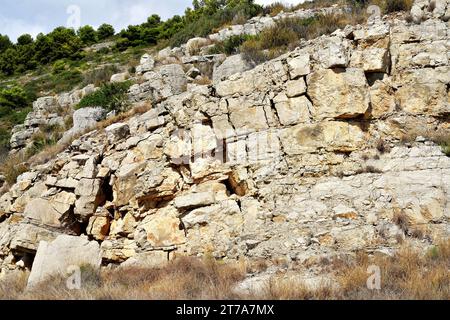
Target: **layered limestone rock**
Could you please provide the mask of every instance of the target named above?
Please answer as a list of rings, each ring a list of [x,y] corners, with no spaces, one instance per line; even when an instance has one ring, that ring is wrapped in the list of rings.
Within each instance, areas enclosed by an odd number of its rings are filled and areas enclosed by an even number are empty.
[[[99,242],[102,263],[131,265],[164,263],[178,255],[211,255],[217,258],[232,259],[248,258],[291,263],[313,262],[333,255],[396,248],[405,238],[420,246],[426,246],[450,235],[450,159],[430,136],[404,139],[419,129],[423,132],[449,132],[449,61],[436,56],[432,48],[448,47],[448,25],[440,19],[429,19],[419,26],[400,20],[381,20],[373,24],[346,28],[314,40],[302,42],[299,48],[247,71],[234,74],[212,85],[188,85],[184,70],[179,64],[159,65],[144,75],[147,81],[137,85],[129,92],[132,99],[153,102],[150,111],[83,135],[55,158],[20,176],[11,190],[0,197],[0,258],[2,269],[14,269],[18,260],[40,256],[40,241],[50,242],[60,237],[86,235],[89,241]],[[419,54],[415,46],[424,45],[431,50]],[[170,50],[159,54],[165,59],[174,53]],[[398,227],[399,216],[405,225]]]

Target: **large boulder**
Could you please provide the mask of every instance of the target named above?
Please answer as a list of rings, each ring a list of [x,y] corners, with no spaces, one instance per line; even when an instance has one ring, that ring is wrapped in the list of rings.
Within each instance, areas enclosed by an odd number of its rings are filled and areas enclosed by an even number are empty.
[[[255,66],[243,59],[242,55],[238,54],[239,55],[234,55],[227,58],[223,63],[218,66],[214,67],[213,77],[213,81],[216,83],[225,79],[234,74],[243,72],[251,69]]]
[[[83,237],[77,237],[65,235],[61,235],[51,242],[41,241],[36,254],[28,281],[28,287],[34,286],[47,280],[53,276],[67,276],[68,273],[73,272],[72,268],[77,267],[79,268],[89,266],[98,270],[101,264],[101,256],[100,247],[98,243],[94,241],[88,241],[88,239]]]
[[[139,74],[143,74],[152,70],[154,69],[155,63],[154,59],[148,54],[144,54],[141,58],[140,61],[140,65],[136,67],[136,73]]]
[[[318,70],[308,76],[307,79],[308,87],[307,92],[313,103],[312,114],[315,119],[320,120],[331,118],[355,118],[363,115],[369,110],[369,94],[367,81],[363,69],[349,68],[345,70],[341,69],[324,69]]]
[[[104,108],[100,107],[90,107],[86,108],[82,108],[75,111],[73,115],[73,127],[63,135],[62,141],[68,140],[72,137],[83,132],[83,131],[91,129],[95,127],[99,121],[106,119],[107,112]]]
[[[107,138],[109,143],[112,144],[129,136],[130,132],[130,129],[128,124],[124,123],[115,123],[105,128],[106,135],[107,133]]]
[[[115,74],[111,76],[110,82],[115,83],[122,82],[126,81],[129,77],[129,73],[128,72],[125,72],[121,73]]]
[[[184,71],[181,65],[177,64],[168,65],[162,66],[159,72],[161,74],[164,84],[169,87],[172,94],[173,95],[179,94],[186,91],[187,79]]]
[[[197,37],[189,40],[186,44],[186,54],[189,56],[195,55],[199,52],[200,48],[210,44],[210,40],[205,38]]]

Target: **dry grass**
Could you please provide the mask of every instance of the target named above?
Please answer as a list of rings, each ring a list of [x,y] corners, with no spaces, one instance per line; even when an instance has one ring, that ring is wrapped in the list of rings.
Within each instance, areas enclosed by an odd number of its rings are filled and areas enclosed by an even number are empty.
[[[224,299],[228,300],[241,299],[264,299],[287,300],[324,299],[450,299],[450,240],[439,242],[425,252],[405,245],[393,257],[382,255],[369,256],[365,253],[358,253],[354,259],[332,259],[324,265],[325,270],[334,274],[325,280],[308,285],[297,276],[285,275],[274,275],[256,293],[236,292],[236,285],[242,281],[250,270],[249,264],[232,262],[226,263],[207,258],[202,259],[185,257],[179,258],[159,268],[132,268],[106,269],[99,273],[89,268],[82,268],[82,290],[67,290],[64,278],[60,277],[51,279],[32,290],[25,290],[26,278],[25,274],[0,282],[0,299],[26,299],[49,300],[72,299],[111,299],[115,300],[132,299],[166,299],[173,300]],[[381,290],[371,290],[367,288],[367,281],[371,273],[367,270],[374,265],[380,268]],[[257,261],[256,268],[261,267]]]
[[[284,12],[290,12],[294,9],[292,5],[290,5],[280,2],[275,2],[271,4],[264,7],[263,12],[264,15],[269,15],[272,17],[274,17],[278,15],[279,13]]]
[[[448,240],[440,243],[424,254],[415,249],[410,246],[405,246],[400,249],[394,257],[380,256],[370,259],[365,255],[359,255],[355,262],[347,264],[339,269],[337,279],[340,286],[339,293],[339,297],[353,299],[450,299],[450,276],[449,272],[450,264],[450,241]],[[367,289],[366,285],[368,274],[367,270],[370,265],[375,265],[381,268],[381,290],[371,290]]]
[[[410,143],[415,141],[417,137],[421,136],[428,140],[432,141],[441,147],[443,153],[450,157],[450,134],[447,130],[443,129],[438,130],[422,129],[418,128],[418,129],[411,130],[402,135],[401,139],[400,139],[402,143]]]
[[[353,12],[334,15],[319,15],[308,19],[289,18],[278,21],[276,25],[266,29],[256,36],[251,37],[240,46],[239,50],[245,59],[250,62],[257,64],[264,62],[277,57],[295,48],[300,45],[302,40],[310,40],[326,34],[330,34],[338,29],[341,29],[348,25],[354,25],[367,22],[367,14],[365,10],[355,9]]]
[[[284,278],[278,277],[274,277],[269,280],[267,285],[263,288],[261,293],[256,295],[256,299],[271,300],[328,300],[334,298],[335,292],[331,283],[325,282],[320,283],[314,287],[310,285],[305,284],[305,282],[297,279]]]
[[[0,286],[0,299],[22,299],[45,300],[78,299],[109,299],[118,300],[131,299],[135,300],[148,299],[168,299],[172,300],[187,299],[191,300],[204,299],[236,299],[240,297],[233,292],[234,285],[245,277],[245,267],[238,264],[231,265],[208,259],[201,260],[196,258],[180,258],[161,268],[134,268],[106,270],[99,274],[87,268],[82,269],[82,290],[70,290],[66,288],[66,280],[62,277],[52,279],[31,290],[24,291],[27,282],[20,279],[7,281],[4,285]]]
[[[8,156],[0,165],[0,171],[5,177],[5,181],[8,186],[12,186],[16,181],[17,177],[28,170],[28,167],[25,162],[25,155],[21,153]]]
[[[312,1],[305,1],[295,6],[294,6],[293,10],[306,9],[316,9],[321,8],[330,7],[336,4],[341,5],[345,5],[349,1],[343,0],[337,0],[339,1],[333,0],[314,0]]]

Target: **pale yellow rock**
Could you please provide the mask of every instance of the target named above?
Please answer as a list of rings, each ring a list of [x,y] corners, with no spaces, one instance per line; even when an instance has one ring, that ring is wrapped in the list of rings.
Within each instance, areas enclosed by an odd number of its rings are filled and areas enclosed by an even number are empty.
[[[395,96],[399,103],[400,108],[405,111],[414,114],[421,114],[438,115],[450,112],[450,101],[445,84],[438,83],[434,84],[427,84],[415,83],[413,84],[407,84],[403,86],[397,91]]]
[[[195,123],[192,127],[191,131],[192,145],[193,150],[192,151],[194,155],[203,154],[207,154],[212,150],[216,149],[217,145],[216,137],[213,130],[210,126],[204,125],[200,123]]]
[[[87,232],[88,234],[93,236],[96,240],[104,240],[108,234],[109,233],[110,225],[110,217],[108,216],[93,216],[89,219],[89,223],[87,228]]]
[[[347,152],[355,150],[362,146],[364,142],[364,132],[357,126],[342,122],[324,122],[320,124],[300,125],[281,130],[280,135],[280,139],[285,151],[288,155],[292,155],[312,152],[316,152],[320,148],[325,148],[326,150],[335,151]]]
[[[180,219],[177,218],[177,211],[172,208],[163,208],[153,215],[146,217],[140,226],[146,233],[146,241],[150,246],[156,248],[167,247],[184,244],[186,241],[184,230],[180,230]]]
[[[306,93],[306,84],[304,79],[302,78],[301,78],[297,80],[293,80],[286,83],[286,95],[290,98],[299,96],[305,93]]]
[[[377,118],[381,116],[395,111],[396,106],[394,90],[387,84],[385,82],[377,80],[374,84],[370,89],[371,108],[371,113],[374,118]]]
[[[122,262],[136,255],[137,246],[134,240],[127,239],[114,240],[108,239],[102,242],[101,246],[102,258],[107,261],[114,262]]]
[[[242,109],[239,111],[231,112],[230,119],[235,129],[237,134],[245,134],[256,131],[269,128],[267,122],[263,107],[251,107],[246,109]]]
[[[298,56],[293,58],[290,60],[288,60],[289,71],[290,73],[291,79],[295,79],[301,76],[303,76],[309,74],[311,69],[310,68],[310,58],[309,54],[305,53],[303,53]]]
[[[312,105],[310,101],[304,96],[293,98],[289,98],[283,93],[275,97],[274,101],[276,110],[281,124],[286,126],[295,124],[300,123],[306,123],[310,122],[310,110],[312,109]]]
[[[307,77],[308,88],[307,92],[313,103],[312,114],[315,120],[320,120],[331,118],[354,118],[365,114],[369,107],[369,94],[367,81],[363,69],[348,68],[345,71],[341,69],[327,69],[315,71]]]

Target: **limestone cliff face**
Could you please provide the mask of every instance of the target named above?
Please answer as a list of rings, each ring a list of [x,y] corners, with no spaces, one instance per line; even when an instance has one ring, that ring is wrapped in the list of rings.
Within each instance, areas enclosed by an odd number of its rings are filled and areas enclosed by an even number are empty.
[[[404,137],[415,132],[449,132],[450,37],[449,22],[434,17],[418,24],[409,24],[402,20],[376,21],[368,25],[347,28],[308,42],[288,54],[209,86],[189,85],[177,65],[164,66],[144,74],[146,81],[132,89],[138,100],[153,101],[152,110],[101,130],[91,132],[74,141],[69,148],[52,160],[20,176],[17,183],[0,200],[0,265],[6,270],[23,257],[33,257],[41,240],[52,241],[60,234],[85,235],[99,243],[103,263],[128,263],[144,257],[164,261],[180,255],[212,255],[218,258],[260,258],[300,263],[338,254],[351,254],[358,250],[389,250],[405,239],[427,246],[437,238],[448,237],[450,232],[450,158],[426,136],[405,142]]]

